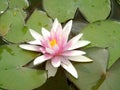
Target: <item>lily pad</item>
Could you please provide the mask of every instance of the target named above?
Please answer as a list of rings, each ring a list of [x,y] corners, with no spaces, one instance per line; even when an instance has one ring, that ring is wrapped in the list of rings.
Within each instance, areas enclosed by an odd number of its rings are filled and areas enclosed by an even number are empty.
[[[21,9],[16,8],[14,9],[10,9],[6,11],[7,12],[0,17],[3,17],[3,22],[6,22],[2,24],[5,25],[4,24],[6,25],[3,27],[8,27],[4,29],[6,29],[6,32],[7,30],[5,37],[4,35],[5,39],[7,39],[9,41],[14,42],[14,43],[22,41],[21,38],[21,36],[24,34],[21,32],[23,28],[25,25],[24,19],[25,17],[24,18],[22,11],[21,13]],[[2,21],[0,22],[2,23]],[[16,37],[17,35],[17,39]]]
[[[50,28],[52,24],[52,20],[47,16],[45,12],[39,10],[35,10],[27,21],[26,25],[30,28],[37,31],[38,32],[40,32],[42,27],[47,28],[45,29],[49,29]]]
[[[38,32],[39,33],[41,33],[41,28],[43,27],[49,30],[50,30],[52,24],[52,20],[47,16],[45,12],[39,10],[35,10],[27,21],[26,25],[27,27],[28,28],[24,28],[24,35],[23,35],[25,39],[24,40],[24,41],[28,41],[33,39],[33,38],[30,33],[29,30],[30,29],[32,29]]]
[[[34,59],[38,54],[31,52],[30,52],[23,50],[17,46],[15,45],[4,45],[0,47],[0,87],[5,89],[12,90],[31,90],[40,86],[45,82],[47,78],[46,73],[45,71],[32,69],[25,67],[23,67],[24,65]]]
[[[77,2],[79,8],[81,12],[88,21],[91,22],[102,20],[104,20],[109,16],[111,9],[111,5],[110,0],[91,0],[93,1],[89,0],[78,0],[78,4]]]
[[[110,20],[106,21],[103,21],[90,24],[85,28],[83,29],[82,33],[84,33],[83,38],[83,39],[91,41],[91,46],[95,46],[100,47],[108,48],[110,55],[108,67],[110,67],[120,56],[120,34],[119,36],[120,30],[120,22],[115,21],[111,21]]]
[[[100,20],[102,20],[106,19],[109,15],[111,9],[111,5],[110,0],[91,0],[93,1],[89,0],[60,0],[62,1],[56,0],[51,0],[53,1],[47,0],[43,0],[43,4],[44,8],[49,15],[53,18],[57,18],[62,22],[63,22],[72,18],[74,18],[75,13],[78,7],[79,9],[86,19],[87,21],[92,22]]]
[[[120,80],[119,76],[120,78],[119,74],[120,76],[120,59],[118,59],[108,71],[107,70],[106,77],[103,83],[99,88],[98,90],[120,90],[120,84],[119,86]]]
[[[12,16],[10,11],[8,9],[8,11],[1,15],[0,18],[0,35],[3,36],[7,34],[10,29],[10,25],[12,24],[12,19],[11,21]]]
[[[98,82],[100,80],[104,77],[104,75],[106,72],[108,56],[108,51],[105,49],[94,47],[95,48],[88,48],[90,49],[86,50],[87,56],[88,57],[92,59],[94,61],[91,63],[78,63],[74,64],[74,65],[77,70],[79,77],[78,79],[73,78],[70,74],[67,74],[68,77],[71,81],[72,82],[81,90],[97,90],[94,88],[98,87],[98,85],[102,83]]]
[[[28,0],[8,0],[9,2],[9,8],[24,8],[24,9],[28,7],[29,5]]]
[[[77,6],[76,8],[75,4],[73,0],[60,0],[62,1],[56,0],[51,0],[53,1],[47,0],[43,0],[43,2],[44,8],[49,15],[53,18],[56,19],[54,18],[58,18],[60,22],[63,22],[69,19],[73,18],[76,11]]]
[[[16,8],[14,9],[10,9],[5,12],[1,17],[0,15],[0,32],[1,36],[4,36],[4,38],[11,42],[18,43],[27,41],[32,39],[32,36],[30,35],[29,28],[36,30],[39,32],[41,31],[41,27],[50,28],[52,23],[52,20],[49,18],[47,16],[44,12],[37,10],[35,10],[35,13],[34,11],[32,15],[28,20],[26,26],[25,24],[25,20],[24,22],[25,17],[24,12],[21,11],[21,9]],[[17,39],[16,37],[17,35]]]
[[[0,3],[0,14],[4,13],[4,12],[8,7],[8,0],[1,0]]]

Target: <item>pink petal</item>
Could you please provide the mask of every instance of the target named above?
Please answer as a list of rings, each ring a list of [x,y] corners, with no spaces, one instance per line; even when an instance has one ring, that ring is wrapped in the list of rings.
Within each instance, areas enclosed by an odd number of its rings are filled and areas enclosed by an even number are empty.
[[[72,75],[76,78],[78,78],[78,75],[76,70],[70,61],[66,59],[63,59],[61,63],[61,66]]]
[[[88,58],[85,56],[71,56],[67,58],[69,59],[69,60],[77,62],[89,62],[94,61],[92,59]]]
[[[65,48],[65,50],[69,50],[69,48],[70,48],[77,43],[82,36],[84,34],[78,34],[78,35],[72,38],[67,44]]]
[[[89,44],[91,42],[89,41],[81,40],[79,41],[75,44],[71,46],[68,50],[72,50],[75,49],[80,48]]]
[[[50,54],[54,54],[58,52],[59,48],[57,45],[51,48],[46,48],[46,52]]]
[[[45,49],[47,53],[52,54],[54,54],[55,53],[53,49],[47,48]]]
[[[18,46],[21,47],[23,49],[24,49],[32,51],[41,52],[40,48],[42,48],[40,46],[30,45],[25,44],[22,44]]]
[[[27,43],[35,45],[42,45],[40,41],[41,40],[35,40],[31,41],[27,42]]]
[[[76,56],[86,54],[84,51],[77,50],[74,50],[70,51],[66,51],[61,54],[64,56]]]
[[[51,61],[52,65],[55,67],[59,67],[61,63],[61,59],[63,59],[59,56],[55,56]]]
[[[62,32],[62,27],[60,23],[59,23],[57,19],[55,19],[55,20],[52,27],[51,32],[51,37],[49,38],[54,39],[58,37],[59,37],[59,36]]]
[[[34,60],[33,64],[36,65],[40,64],[46,61],[47,60],[51,59],[53,57],[49,55],[43,55],[38,57]]]
[[[59,22],[57,18],[54,20],[54,22],[52,28],[53,31],[56,31],[60,23]]]
[[[47,71],[48,69],[48,78],[52,77],[50,76],[55,76],[56,72],[57,72],[57,68],[52,66],[50,61],[47,61],[46,63],[46,67],[45,67]]]
[[[29,29],[30,32],[34,39],[38,40],[42,40],[43,38],[40,34],[35,31],[31,29]]]
[[[50,32],[44,28],[42,28],[42,35],[45,37],[49,37],[50,36]]]
[[[66,38],[67,41],[68,39],[68,37],[70,33],[72,26],[72,20],[71,20],[64,26],[63,31],[63,33]]]
[[[43,54],[47,53],[46,52],[44,47],[41,47],[40,49]]]

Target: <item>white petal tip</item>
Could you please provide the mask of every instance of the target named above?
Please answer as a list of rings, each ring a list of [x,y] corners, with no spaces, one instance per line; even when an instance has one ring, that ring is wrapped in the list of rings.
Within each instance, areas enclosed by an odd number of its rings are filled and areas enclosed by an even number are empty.
[[[24,49],[25,47],[25,45],[19,45],[19,47]]]
[[[85,46],[91,43],[90,41],[85,41],[87,42]]]
[[[33,65],[36,66],[40,64],[41,63],[39,59],[38,58],[40,57],[36,58],[33,62]]]
[[[38,65],[40,63],[38,61],[34,60],[33,63],[34,66]]]
[[[50,74],[48,70],[48,75],[47,76],[48,78],[53,77],[57,74],[56,73],[54,74]]]
[[[54,21],[57,21],[58,23],[58,19],[56,17]]]
[[[69,22],[72,26],[72,22],[74,21],[70,20]]]
[[[30,32],[32,33],[34,30],[33,29],[29,29]]]
[[[81,38],[83,35],[83,33],[80,33]]]
[[[77,79],[78,79],[78,75],[77,72],[75,73],[70,73],[70,75]]]
[[[91,62],[94,60],[90,59],[87,61]]]
[[[72,76],[77,79],[78,79],[78,74],[77,73]]]
[[[54,65],[52,66],[56,68],[60,66],[60,64],[56,63],[55,65],[55,63],[51,65]]]
[[[93,60],[89,58],[86,57],[86,59],[84,59],[83,62],[92,62]],[[81,61],[81,62],[82,62],[82,61]]]
[[[59,21],[56,17],[54,20],[55,25],[56,24],[60,23],[59,22]]]

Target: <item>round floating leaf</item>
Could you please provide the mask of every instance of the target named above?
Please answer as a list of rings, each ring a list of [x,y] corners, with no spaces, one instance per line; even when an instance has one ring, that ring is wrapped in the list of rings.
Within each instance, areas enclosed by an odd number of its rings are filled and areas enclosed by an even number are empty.
[[[37,10],[36,9],[28,20],[26,26],[25,25],[24,17],[23,14],[20,9],[17,9],[13,10],[13,9],[9,11],[11,16],[12,17],[8,17],[10,20],[11,18],[12,24],[10,24],[10,28],[9,32],[5,35],[5,38],[9,41],[16,43],[24,42],[32,39],[32,37],[29,31],[29,28],[36,30],[39,32],[41,31],[41,27],[49,28],[50,27],[52,22],[51,19],[48,18],[46,14],[41,11]],[[7,10],[6,14],[8,12]],[[6,20],[5,17],[4,19]],[[17,39],[16,37],[17,35]]]
[[[0,35],[3,36],[7,34],[10,28],[10,26],[12,23],[11,17],[12,19],[11,11],[7,10],[9,11],[7,11],[3,14],[0,16]]]
[[[3,12],[7,9],[8,5],[8,0],[1,0],[0,3],[0,14],[5,13]]]
[[[46,28],[46,29],[50,28],[52,24],[52,20],[49,18],[48,17],[45,12],[39,10],[35,10],[32,14],[28,20],[26,25],[30,28],[35,30],[39,32],[40,32],[42,27]]]
[[[89,22],[94,22],[95,21],[102,20],[106,19],[109,15],[111,9],[111,5],[110,0],[91,0],[93,1],[89,0],[78,0],[78,6],[81,12]]]
[[[72,18],[73,18],[77,8],[79,8],[79,9],[81,12],[89,22],[93,22],[98,20],[102,20],[106,19],[109,15],[111,8],[110,0],[91,0],[93,1],[89,0],[60,0],[62,1],[56,0],[51,0],[53,1],[47,0],[43,0],[44,9],[46,10],[49,15],[53,18],[57,18],[62,22],[63,22]]]
[[[3,20],[6,24],[5,25],[9,28],[6,30],[10,29],[5,36],[5,37],[8,41],[15,42],[21,42],[22,40],[21,41],[21,36],[23,36],[23,34],[22,30],[25,24],[24,19],[26,17],[23,16],[23,12],[21,12],[21,9],[16,8],[14,9],[10,9],[6,11],[5,16],[3,13]],[[17,35],[17,39],[16,37]],[[7,22],[9,23],[6,23]]]
[[[14,29],[15,29],[16,32],[17,27],[20,31],[22,27],[23,29],[24,23],[24,19],[26,16],[24,12],[23,11],[23,10],[16,8],[14,9],[7,9],[7,11],[3,14],[0,16],[0,34],[1,36],[5,36],[11,28],[14,32],[13,28]]]
[[[108,71],[106,74],[106,77],[103,83],[99,88],[98,90],[120,90],[120,84],[119,86],[120,80],[120,59],[116,61],[113,65]]]
[[[59,0],[61,1],[57,0],[51,0],[53,1],[47,0],[43,0],[43,4],[45,9],[50,16],[55,19],[56,18],[58,18],[60,22],[63,22],[69,19],[73,18],[76,11],[77,6],[76,8],[75,4],[73,0]]]
[[[25,67],[23,67],[24,65],[34,59],[38,54],[31,52],[30,52],[23,50],[17,46],[13,45],[5,45],[0,47],[0,87],[10,90],[31,90],[38,87],[43,84],[46,80],[46,75],[45,71],[32,69]]]
[[[90,24],[85,28],[84,29],[82,32],[83,34],[84,32],[83,39],[91,41],[91,45],[93,46],[104,47],[108,48],[108,49],[110,53],[109,64],[108,66],[110,67],[115,61],[116,60],[120,57],[120,34],[119,36],[120,30],[120,22],[112,21],[100,21],[102,22],[98,22],[91,24]]]
[[[28,0],[9,0],[9,7],[12,8],[24,8],[24,9],[28,7],[29,5]]]
[[[88,57],[92,59],[94,61],[91,63],[78,63],[74,64],[75,67],[78,73],[79,77],[78,79],[73,78],[70,74],[67,74],[69,79],[81,90],[95,90],[93,89],[97,87],[96,85],[100,82],[98,82],[102,77],[103,79],[103,77],[106,72],[107,63],[108,57],[108,51],[106,49],[98,48],[88,48],[90,49],[86,50],[87,56]]]

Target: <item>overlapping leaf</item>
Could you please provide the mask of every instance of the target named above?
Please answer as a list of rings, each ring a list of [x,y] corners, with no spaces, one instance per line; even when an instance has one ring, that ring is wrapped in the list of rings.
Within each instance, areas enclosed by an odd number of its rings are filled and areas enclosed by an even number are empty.
[[[8,1],[6,0],[1,0],[0,3],[0,14],[4,13],[4,12],[8,7]]]
[[[46,75],[45,71],[32,69],[25,67],[23,67],[24,65],[35,58],[38,54],[31,52],[30,52],[23,50],[17,46],[13,45],[4,45],[6,46],[1,46],[0,49],[0,87],[5,89],[12,90],[31,90],[37,87],[38,87],[44,83],[46,79]]]
[[[27,19],[27,24],[26,25],[30,28],[36,30],[38,32],[40,32],[42,27],[46,28],[46,29],[50,28],[52,24],[52,20],[49,18],[48,17],[45,12],[39,10],[35,10],[28,20]]]
[[[47,0],[43,0],[43,4],[45,9],[49,15],[53,18],[57,18],[56,17],[62,22],[63,22],[74,17],[75,13],[77,8],[79,8],[79,9],[86,19],[90,22],[98,21],[99,20],[103,20],[107,18],[110,12],[111,8],[110,4],[110,0],[60,0],[62,1],[56,0],[51,0],[53,1]]]
[[[14,42],[20,42],[21,41],[21,37],[23,34],[22,30],[25,24],[24,19],[26,18],[23,16],[23,12],[22,14],[21,9],[18,8],[12,9],[7,10],[0,18],[3,20],[0,21],[2,26],[0,27],[4,29],[1,29],[1,31],[5,32],[3,34],[5,38],[9,41]],[[16,37],[17,35],[17,39]],[[23,39],[22,40],[23,42]]]
[[[120,59],[119,59],[114,63],[116,64],[112,64],[114,65],[107,71],[106,77],[103,83],[99,88],[98,90],[119,90],[120,88],[120,84],[119,86],[120,80],[120,75],[119,77],[120,73]]]
[[[94,23],[89,25],[85,28],[84,29],[82,32],[84,33],[83,38],[83,39],[91,41],[91,45],[94,46],[102,47],[107,48],[108,48],[110,55],[108,68],[109,67],[120,57],[120,34],[119,36],[120,30],[120,22],[114,21],[110,21],[110,20],[108,21],[103,21]]]
[[[73,78],[73,77],[68,74],[67,74],[69,79],[81,90],[96,90],[96,86],[97,87],[99,86],[98,82],[99,84],[99,80],[101,80],[104,76],[106,74],[106,70],[108,57],[108,51],[106,49],[98,48],[91,48],[86,51],[87,52],[87,56],[93,60],[93,62],[91,63],[80,63],[74,64],[74,65],[77,70],[79,77],[78,79]]]
[[[9,4],[9,8],[23,8],[24,9],[28,7],[29,5],[28,0],[8,0]]]
[[[15,8],[17,9],[10,9],[5,12],[0,18],[1,19],[0,22],[0,31],[1,35],[5,37],[5,39],[6,39],[11,42],[18,43],[27,41],[32,39],[31,34],[30,36],[29,28],[36,30],[39,32],[41,31],[41,27],[49,28],[50,27],[52,22],[51,19],[49,19],[46,15],[46,14],[41,11],[37,10],[34,11],[32,15],[27,22],[27,27],[25,24],[25,20],[24,22],[25,16],[23,14],[25,13],[23,12],[22,14],[21,9],[19,9]],[[17,39],[16,37],[17,35]]]

